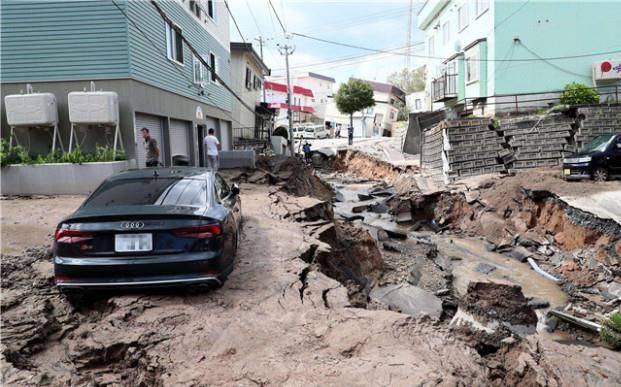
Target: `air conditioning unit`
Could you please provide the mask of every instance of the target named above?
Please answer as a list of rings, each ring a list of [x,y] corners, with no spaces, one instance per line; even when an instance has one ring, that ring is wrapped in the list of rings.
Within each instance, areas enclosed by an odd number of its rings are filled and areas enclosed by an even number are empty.
[[[51,93],[37,93],[33,94],[29,94],[9,95],[5,96],[5,105],[8,125],[13,126],[55,126],[58,120],[57,105],[55,95]]]
[[[116,92],[106,91],[84,91],[82,92],[70,92],[68,96],[69,116],[71,123],[78,124],[97,124],[116,125],[119,120],[119,115],[118,96]]]
[[[594,62],[593,65],[593,77],[595,81],[616,80],[621,79],[621,60],[602,60],[604,61]]]

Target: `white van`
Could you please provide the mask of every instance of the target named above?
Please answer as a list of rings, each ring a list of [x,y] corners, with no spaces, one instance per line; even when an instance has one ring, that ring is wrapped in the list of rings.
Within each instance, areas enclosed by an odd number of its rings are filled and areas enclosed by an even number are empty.
[[[304,138],[313,139],[317,139],[328,138],[328,132],[325,127],[324,125],[309,125],[304,128],[304,135],[303,133]]]

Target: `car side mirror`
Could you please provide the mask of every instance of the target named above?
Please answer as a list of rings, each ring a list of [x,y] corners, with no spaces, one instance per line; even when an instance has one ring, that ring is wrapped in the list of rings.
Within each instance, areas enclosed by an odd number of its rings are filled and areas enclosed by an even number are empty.
[[[240,189],[238,185],[236,184],[232,184],[231,189],[231,194],[234,196],[238,195],[240,193]]]

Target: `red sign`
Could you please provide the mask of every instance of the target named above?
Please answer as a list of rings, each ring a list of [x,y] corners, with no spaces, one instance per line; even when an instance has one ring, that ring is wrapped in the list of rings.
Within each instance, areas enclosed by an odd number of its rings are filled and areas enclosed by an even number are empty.
[[[600,67],[602,72],[607,72],[611,70],[612,69],[612,65],[609,61],[605,61],[601,63]]]

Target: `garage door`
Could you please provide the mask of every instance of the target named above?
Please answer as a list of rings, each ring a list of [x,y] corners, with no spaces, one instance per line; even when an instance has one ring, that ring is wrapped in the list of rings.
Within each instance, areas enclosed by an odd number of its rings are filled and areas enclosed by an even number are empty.
[[[170,142],[171,156],[173,157],[178,155],[182,155],[190,158],[190,123],[186,121],[177,120],[171,119],[169,128]]]
[[[151,115],[136,113],[135,117],[136,149],[136,157],[137,165],[140,169],[146,167],[146,152],[144,146],[144,141],[140,133],[141,128],[145,127],[149,130],[150,136],[156,140],[161,152],[162,148],[162,121],[161,117]],[[163,162],[161,153],[159,162]]]

